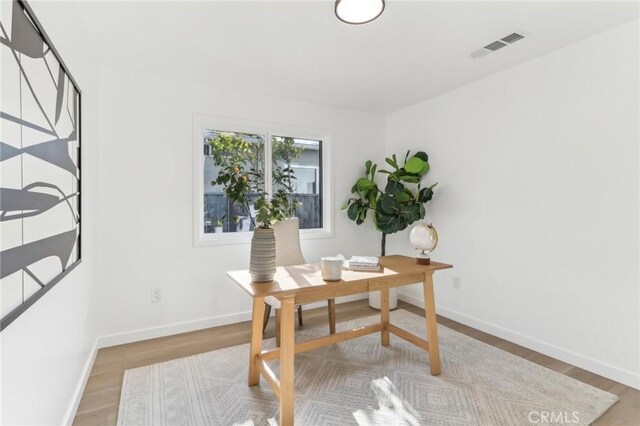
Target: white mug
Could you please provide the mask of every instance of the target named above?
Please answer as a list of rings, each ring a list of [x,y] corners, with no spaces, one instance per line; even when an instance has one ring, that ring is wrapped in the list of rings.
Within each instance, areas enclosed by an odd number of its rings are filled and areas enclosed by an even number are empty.
[[[343,262],[345,257],[339,256],[332,257],[321,257],[321,274],[323,279],[327,281],[337,281],[341,280]]]

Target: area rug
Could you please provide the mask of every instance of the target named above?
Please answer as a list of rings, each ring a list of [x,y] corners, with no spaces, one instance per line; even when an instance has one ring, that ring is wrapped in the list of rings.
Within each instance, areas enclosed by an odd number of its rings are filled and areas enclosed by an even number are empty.
[[[430,375],[428,353],[391,334],[391,347],[381,347],[378,333],[296,355],[295,368],[295,425],[493,425],[562,424],[589,425],[617,401],[615,396],[439,325],[442,374],[436,377]],[[278,417],[278,399],[263,378],[258,386],[247,387],[247,365],[249,348],[247,344],[125,371],[118,417],[118,425],[276,425]],[[391,322],[420,336],[426,336],[425,318],[404,310],[391,312]],[[326,327],[297,330],[296,339],[300,341],[327,334]],[[350,329],[379,321],[378,315],[339,324],[339,329]],[[265,340],[265,347],[274,347],[273,339]],[[278,374],[278,361],[269,364]]]

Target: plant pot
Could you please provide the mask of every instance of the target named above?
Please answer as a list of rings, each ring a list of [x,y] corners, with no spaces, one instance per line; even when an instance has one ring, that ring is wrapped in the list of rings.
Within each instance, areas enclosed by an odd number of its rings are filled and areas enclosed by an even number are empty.
[[[254,282],[268,282],[272,281],[276,270],[276,243],[273,229],[256,228],[254,231],[251,244],[250,265],[249,271]]]
[[[214,233],[223,233],[223,227],[221,226],[218,226],[214,227]]]
[[[381,304],[380,291],[369,292],[369,306],[375,309],[380,310]],[[398,293],[396,288],[391,288],[389,291],[389,309],[392,310],[397,308],[398,300]]]

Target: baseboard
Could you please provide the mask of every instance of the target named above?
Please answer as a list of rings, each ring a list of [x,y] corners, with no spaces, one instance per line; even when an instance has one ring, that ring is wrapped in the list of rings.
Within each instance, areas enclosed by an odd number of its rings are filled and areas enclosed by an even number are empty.
[[[102,348],[145,340],[162,337],[214,327],[226,325],[251,320],[251,311],[237,313],[210,317],[197,320],[183,322],[135,330],[98,337],[98,348]]]
[[[71,403],[67,410],[63,424],[68,426],[72,425],[80,403],[81,401],[84,390],[89,378],[98,350],[98,339],[96,339],[91,349],[86,361],[79,381],[74,392]]]
[[[445,317],[525,347],[591,372],[605,377],[636,389],[640,389],[640,375],[593,359],[522,334],[504,327],[499,326],[442,306],[436,305],[437,314]],[[399,299],[424,309],[424,300],[399,291]]]
[[[129,343],[193,331],[247,321],[251,320],[251,311],[243,312],[206,318],[202,319],[136,330],[104,336],[98,338],[98,348],[102,348],[112,346]],[[368,295],[361,295],[341,297],[336,300],[336,304],[346,303],[351,301],[360,300],[368,297]],[[327,302],[317,302],[304,305],[306,309],[310,309],[325,306]]]

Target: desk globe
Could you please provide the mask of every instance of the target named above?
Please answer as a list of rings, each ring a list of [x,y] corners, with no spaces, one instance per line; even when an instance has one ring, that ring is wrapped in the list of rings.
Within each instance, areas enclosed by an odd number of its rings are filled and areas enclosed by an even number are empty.
[[[436,230],[432,224],[420,223],[413,227],[410,233],[410,242],[420,252],[416,257],[416,264],[429,265],[430,263],[430,258],[429,253],[435,249],[438,243],[438,235]]]

